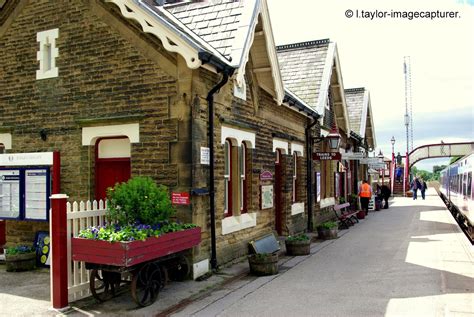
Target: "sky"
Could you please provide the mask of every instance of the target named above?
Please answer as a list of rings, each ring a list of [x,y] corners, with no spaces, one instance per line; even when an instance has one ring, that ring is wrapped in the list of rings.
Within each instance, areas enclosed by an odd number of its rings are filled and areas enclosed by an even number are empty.
[[[411,74],[413,137],[413,148],[426,144],[474,141],[474,0],[325,0],[294,0],[290,1],[267,0],[276,45],[300,42],[327,38],[336,43],[342,70],[344,88],[366,87],[370,92],[377,144],[376,155],[381,150],[387,158],[392,152],[391,137],[395,137],[394,152],[406,153],[405,101],[404,56],[410,56]],[[393,11],[408,12],[439,11],[453,11],[454,18],[422,18],[414,19],[392,18],[388,15]],[[448,159],[431,159],[418,162],[415,167],[431,171],[433,165],[444,164]],[[369,17],[386,12],[386,17]]]

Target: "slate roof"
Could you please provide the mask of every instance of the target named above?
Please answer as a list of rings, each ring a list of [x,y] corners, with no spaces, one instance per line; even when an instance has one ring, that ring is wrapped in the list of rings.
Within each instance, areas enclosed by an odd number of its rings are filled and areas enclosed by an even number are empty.
[[[163,7],[171,13],[192,31],[213,47],[228,59],[230,59],[237,34],[242,23],[248,24],[244,16],[245,12],[245,2],[233,0],[215,0],[189,3],[182,3]]]
[[[317,107],[318,100],[329,44],[329,39],[313,41],[277,46],[277,53],[284,86],[295,94],[315,110]]]
[[[346,100],[346,105],[348,114],[348,118],[350,129],[354,132],[362,136],[360,131],[363,111],[365,90],[364,88],[356,88],[352,89],[344,89]]]

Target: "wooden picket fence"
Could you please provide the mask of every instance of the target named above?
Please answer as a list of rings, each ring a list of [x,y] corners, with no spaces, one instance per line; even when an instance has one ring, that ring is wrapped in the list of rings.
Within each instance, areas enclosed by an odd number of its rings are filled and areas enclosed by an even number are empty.
[[[91,296],[89,289],[89,275],[84,262],[72,261],[71,237],[77,237],[80,230],[84,229],[91,226],[101,226],[105,224],[106,220],[107,201],[98,200],[98,202],[94,200],[94,201],[67,203],[67,254],[69,266],[68,267],[68,294],[69,302],[75,301],[86,297]]]

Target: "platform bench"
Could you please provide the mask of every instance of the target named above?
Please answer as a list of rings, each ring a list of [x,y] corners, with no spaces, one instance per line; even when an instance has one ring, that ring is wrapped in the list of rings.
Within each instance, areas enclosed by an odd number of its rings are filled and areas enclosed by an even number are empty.
[[[347,209],[346,208],[350,206],[350,203],[342,203],[344,204],[334,205],[333,209],[337,218],[339,221],[342,227],[347,229],[352,225],[359,222],[357,218],[357,211],[347,211]]]

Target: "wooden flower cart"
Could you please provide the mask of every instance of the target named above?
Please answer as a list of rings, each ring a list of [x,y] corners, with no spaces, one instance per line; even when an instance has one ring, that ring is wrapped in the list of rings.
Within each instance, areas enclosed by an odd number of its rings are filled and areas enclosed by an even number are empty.
[[[158,237],[149,238],[145,241],[112,242],[79,238],[72,238],[72,246],[73,260],[86,262],[86,268],[90,270],[90,290],[93,296],[100,301],[104,301],[114,296],[122,284],[131,283],[131,296],[136,303],[141,306],[147,306],[155,302],[160,290],[165,284],[170,273],[179,279],[186,277],[190,271],[190,266],[183,252],[201,243],[201,229],[198,227],[166,234]],[[123,273],[131,273],[131,282],[122,278]]]

